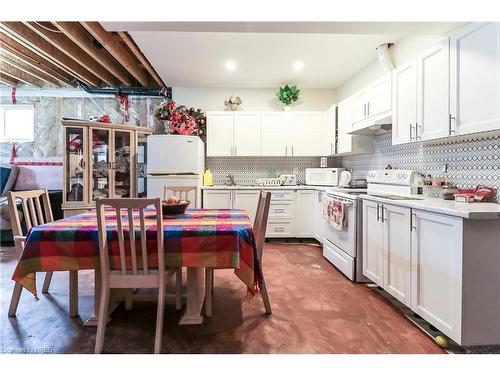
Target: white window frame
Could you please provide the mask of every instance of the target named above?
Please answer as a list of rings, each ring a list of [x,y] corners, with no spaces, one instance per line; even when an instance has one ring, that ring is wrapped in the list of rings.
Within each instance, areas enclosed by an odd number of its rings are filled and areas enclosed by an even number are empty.
[[[34,142],[34,133],[35,121],[34,114],[35,109],[33,104],[0,104],[0,143],[21,142]],[[31,138],[6,138],[5,133],[5,118],[6,110],[10,109],[31,109],[33,112],[33,133]]]

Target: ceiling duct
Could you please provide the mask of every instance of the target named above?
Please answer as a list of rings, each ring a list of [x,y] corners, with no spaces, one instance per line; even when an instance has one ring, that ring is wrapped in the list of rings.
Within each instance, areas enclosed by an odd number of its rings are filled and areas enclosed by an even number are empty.
[[[389,50],[393,43],[385,43],[376,48],[377,56],[383,70],[387,73],[391,72],[395,67],[392,61],[391,55]]]

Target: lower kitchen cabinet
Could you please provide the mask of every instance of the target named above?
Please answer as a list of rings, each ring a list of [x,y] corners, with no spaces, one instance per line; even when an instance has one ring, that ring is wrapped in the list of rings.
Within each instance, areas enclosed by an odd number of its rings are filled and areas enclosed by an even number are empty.
[[[311,190],[298,190],[297,193],[296,218],[295,216],[296,228],[296,237],[310,238],[314,237],[314,222],[311,218],[315,217],[315,191]]]
[[[324,191],[314,191],[314,238],[322,244],[325,234],[325,221],[323,217],[323,213]]]
[[[409,231],[410,223],[410,209],[393,205],[389,205],[368,201],[363,201],[363,274],[403,303],[409,305],[410,301],[410,235]]]
[[[203,190],[203,208],[210,209],[232,209],[232,191],[226,190]]]
[[[237,191],[233,190],[203,190],[203,208],[216,209],[243,209],[247,211],[251,222],[253,224],[255,218],[260,190],[241,190]]]

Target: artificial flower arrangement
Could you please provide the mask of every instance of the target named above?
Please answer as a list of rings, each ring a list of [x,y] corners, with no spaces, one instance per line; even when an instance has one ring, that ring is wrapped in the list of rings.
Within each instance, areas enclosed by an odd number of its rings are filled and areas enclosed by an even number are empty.
[[[241,98],[238,96],[233,95],[226,99],[225,98],[224,104],[225,106],[229,106],[231,110],[235,111],[242,102]]]
[[[155,113],[155,117],[166,126],[166,130],[170,134],[201,136],[205,133],[206,125],[206,114],[199,108],[195,110],[193,107],[188,108],[183,105],[177,106],[174,100],[163,100],[160,104]]]
[[[276,98],[286,106],[288,106],[299,99],[300,91],[301,90],[296,87],[298,86],[292,86],[286,85],[283,87],[279,87],[278,93],[277,91],[276,93]]]

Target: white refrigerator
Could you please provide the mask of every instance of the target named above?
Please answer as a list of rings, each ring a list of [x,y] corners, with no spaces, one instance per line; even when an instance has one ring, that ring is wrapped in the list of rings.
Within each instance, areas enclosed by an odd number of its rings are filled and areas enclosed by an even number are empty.
[[[195,200],[194,192],[190,192],[188,198],[192,203],[190,207],[195,207],[194,202],[196,201],[196,207],[201,208],[201,190],[203,175],[205,167],[204,143],[199,137],[195,136],[171,135],[152,135],[147,138],[147,198],[154,198],[159,197],[163,199],[165,185],[176,186],[197,186]]]

